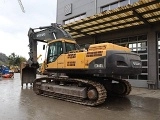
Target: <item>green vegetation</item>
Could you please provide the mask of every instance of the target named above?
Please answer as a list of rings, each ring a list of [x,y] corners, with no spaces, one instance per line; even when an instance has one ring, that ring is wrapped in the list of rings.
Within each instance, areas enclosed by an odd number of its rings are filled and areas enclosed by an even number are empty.
[[[23,57],[15,54],[16,53],[11,53],[11,55],[7,56],[3,53],[0,53],[0,65],[12,66],[10,65],[15,66],[20,66],[21,62],[25,62],[26,60],[27,59]]]
[[[25,62],[27,60],[23,57],[15,54],[16,53],[11,53],[11,56],[10,54],[8,58],[9,66],[13,65],[14,66],[20,66],[21,62]]]
[[[5,54],[1,53],[0,54],[0,65],[8,65],[8,58]]]

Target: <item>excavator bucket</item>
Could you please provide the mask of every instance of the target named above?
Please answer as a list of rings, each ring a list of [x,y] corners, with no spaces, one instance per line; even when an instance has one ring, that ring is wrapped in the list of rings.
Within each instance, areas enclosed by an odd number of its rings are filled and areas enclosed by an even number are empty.
[[[22,88],[25,83],[27,87],[29,83],[31,86],[33,82],[36,78],[36,69],[28,66],[27,65],[26,63],[22,63],[21,66],[21,87],[22,85]]]

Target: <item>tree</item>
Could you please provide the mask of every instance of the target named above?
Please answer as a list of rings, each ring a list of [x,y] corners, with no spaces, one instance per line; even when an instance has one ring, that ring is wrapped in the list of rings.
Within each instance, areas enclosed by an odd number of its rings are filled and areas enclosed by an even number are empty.
[[[5,54],[0,52],[0,65],[8,65],[8,58]]]
[[[8,58],[9,62],[9,66],[14,65],[16,57],[15,53],[11,53],[11,56],[10,54]]]
[[[13,65],[14,66],[20,66],[21,62],[25,62],[26,60],[27,59],[23,57],[15,54],[16,53],[11,53],[11,56],[10,54],[8,58],[9,62],[9,66]]]

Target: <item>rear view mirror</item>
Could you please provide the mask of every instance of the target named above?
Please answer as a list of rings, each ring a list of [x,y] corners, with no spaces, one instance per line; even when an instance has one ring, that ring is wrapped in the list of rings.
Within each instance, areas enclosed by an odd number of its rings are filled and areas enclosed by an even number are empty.
[[[45,50],[45,45],[43,45],[43,50]]]
[[[85,44],[85,49],[88,51],[90,44]]]

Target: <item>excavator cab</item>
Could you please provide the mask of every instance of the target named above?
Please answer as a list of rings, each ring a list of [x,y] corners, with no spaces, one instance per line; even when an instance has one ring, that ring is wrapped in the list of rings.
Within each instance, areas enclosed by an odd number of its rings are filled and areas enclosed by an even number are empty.
[[[75,51],[80,49],[79,45],[73,40],[62,39],[58,39],[56,40],[52,40],[49,42],[47,47],[46,48],[49,48],[46,51],[46,59],[45,57],[46,61],[42,64],[43,66],[43,71],[48,68],[48,71],[50,71],[50,68],[54,68],[57,69],[59,63],[57,62],[61,61],[61,64],[64,64],[64,58],[60,57],[62,58],[58,60],[56,59],[63,54],[66,54],[72,51]],[[22,63],[21,66],[21,71],[22,75],[21,73],[22,85],[21,83],[22,87],[25,82],[27,86],[29,84],[31,84],[32,86],[33,81],[36,77],[36,70],[39,66],[38,67],[38,62],[35,67],[31,66],[30,68],[29,64],[26,63]],[[45,46],[42,48],[45,49],[45,47]],[[38,56],[37,58],[39,58]],[[27,62],[29,63],[29,61]],[[48,74],[49,76],[49,73]]]
[[[50,43],[49,43],[48,47],[49,45],[48,49],[47,58],[47,64],[51,63],[57,60],[57,59],[61,54],[65,54],[69,52],[70,51],[79,50],[80,48],[76,43],[75,41],[69,40],[60,39],[59,41],[54,41]]]

